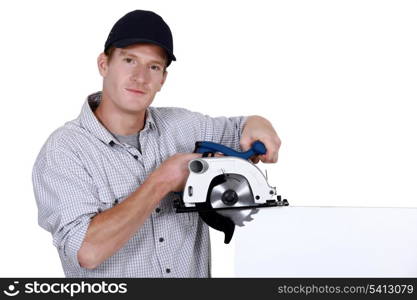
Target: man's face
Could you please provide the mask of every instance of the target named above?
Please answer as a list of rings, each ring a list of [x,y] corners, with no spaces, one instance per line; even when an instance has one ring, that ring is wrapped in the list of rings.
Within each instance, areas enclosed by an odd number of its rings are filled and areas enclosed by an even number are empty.
[[[103,99],[105,98],[113,108],[125,113],[136,114],[140,112],[144,112],[152,102],[156,93],[160,90],[166,78],[167,74],[164,70],[166,63],[165,53],[163,49],[158,46],[151,44],[136,44],[125,48],[116,48],[109,63],[108,57],[101,53],[98,59],[98,63],[100,72],[103,77]]]

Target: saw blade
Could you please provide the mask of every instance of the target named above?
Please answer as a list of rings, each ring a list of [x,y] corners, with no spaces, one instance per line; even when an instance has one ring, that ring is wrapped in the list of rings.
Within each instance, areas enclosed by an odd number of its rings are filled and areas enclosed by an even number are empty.
[[[216,209],[220,208],[243,207],[240,209],[233,209],[217,210],[216,212],[221,215],[227,217],[232,220],[235,225],[240,226],[244,226],[244,222],[253,220],[250,216],[258,212],[258,209],[254,208],[250,208],[244,209],[244,207],[255,205],[253,195],[249,184],[246,178],[239,174],[224,174],[224,181],[221,183],[213,187],[210,197],[211,206]]]

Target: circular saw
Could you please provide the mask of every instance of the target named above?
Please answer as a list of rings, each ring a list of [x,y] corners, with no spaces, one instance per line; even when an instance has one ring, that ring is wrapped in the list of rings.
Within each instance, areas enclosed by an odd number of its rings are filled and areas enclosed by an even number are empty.
[[[226,245],[231,241],[236,226],[244,226],[244,223],[253,220],[252,215],[257,213],[259,209],[264,207],[287,206],[288,202],[277,194],[276,188],[269,185],[266,177],[258,167],[249,160],[252,156],[266,154],[266,149],[264,144],[258,141],[253,143],[251,149],[245,152],[239,152],[223,145],[206,141],[196,143],[195,153],[203,153],[202,158],[191,160],[188,165],[190,173],[180,200],[175,201],[176,212],[180,213],[191,212],[198,212],[203,221],[214,229],[224,232]],[[214,156],[219,152],[224,156]]]

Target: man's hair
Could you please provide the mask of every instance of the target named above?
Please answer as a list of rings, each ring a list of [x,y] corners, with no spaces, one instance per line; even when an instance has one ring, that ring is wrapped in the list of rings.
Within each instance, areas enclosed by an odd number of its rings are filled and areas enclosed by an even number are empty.
[[[111,61],[114,54],[114,52],[116,48],[115,46],[112,46],[108,48],[104,53],[108,58],[108,63],[110,63],[110,61]],[[165,64],[164,69],[163,71],[165,72],[167,68],[168,61],[168,57],[169,56],[165,55]]]
[[[111,47],[107,49],[104,53],[108,58],[108,62],[110,62],[113,56],[114,52],[116,48],[115,46],[111,46]]]

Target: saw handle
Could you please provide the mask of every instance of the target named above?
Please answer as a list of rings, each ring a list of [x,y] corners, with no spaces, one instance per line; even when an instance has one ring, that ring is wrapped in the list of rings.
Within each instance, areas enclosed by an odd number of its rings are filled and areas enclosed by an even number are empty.
[[[207,141],[200,141],[195,143],[195,148],[194,153],[214,153],[218,152],[223,154],[226,156],[232,156],[242,158],[248,160],[253,156],[266,154],[266,148],[264,144],[260,141],[256,141],[252,144],[250,149],[244,152],[240,152],[228,147],[221,144],[216,143]]]

